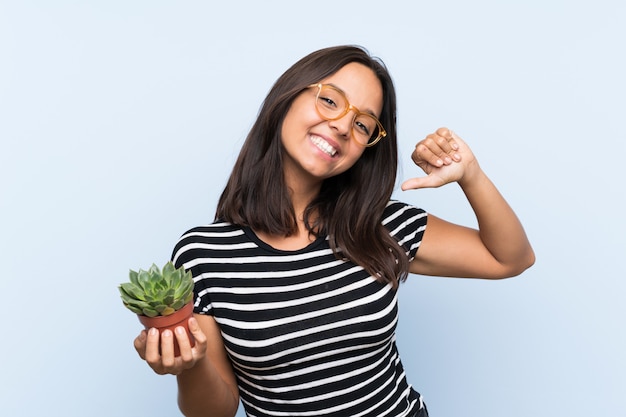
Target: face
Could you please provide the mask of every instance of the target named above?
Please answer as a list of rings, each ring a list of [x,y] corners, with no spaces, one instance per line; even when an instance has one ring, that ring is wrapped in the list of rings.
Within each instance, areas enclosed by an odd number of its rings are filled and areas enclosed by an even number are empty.
[[[318,183],[327,178],[340,174],[352,167],[366,149],[352,138],[352,123],[354,115],[353,110],[338,120],[328,121],[322,118],[315,109],[316,88],[309,88],[299,95],[292,104],[283,122],[281,133],[284,152],[285,175],[288,183],[305,184],[309,182]],[[332,85],[343,91],[351,104],[362,112],[370,113],[378,117],[382,109],[383,95],[381,83],[372,70],[359,63],[350,63],[343,67],[339,71],[319,82]]]

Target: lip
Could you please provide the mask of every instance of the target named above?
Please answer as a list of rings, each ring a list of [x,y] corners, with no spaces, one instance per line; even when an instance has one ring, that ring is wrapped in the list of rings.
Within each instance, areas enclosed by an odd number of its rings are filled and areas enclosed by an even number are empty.
[[[330,146],[334,148],[336,151],[335,155],[331,156],[324,152],[320,150],[319,149],[313,142],[311,142],[313,146],[321,152],[321,153],[330,158],[334,158],[338,157],[341,153],[341,148],[339,144],[339,143],[325,135],[316,133],[310,133],[309,138],[310,141],[313,137],[317,137],[322,139],[327,142]]]

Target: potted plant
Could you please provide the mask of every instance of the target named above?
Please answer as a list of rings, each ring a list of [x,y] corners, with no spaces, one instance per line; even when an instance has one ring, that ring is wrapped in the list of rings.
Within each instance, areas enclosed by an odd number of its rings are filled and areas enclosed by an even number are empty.
[[[176,327],[181,326],[186,329],[192,346],[194,346],[195,341],[188,328],[188,319],[193,315],[193,280],[190,272],[185,271],[183,267],[176,269],[171,261],[166,263],[161,271],[154,263],[147,271],[141,269],[137,271],[129,270],[129,281],[119,285],[120,294],[124,305],[130,310],[138,315],[139,320],[146,329],[155,328],[161,332],[167,328],[173,332]],[[180,354],[179,347],[174,337],[175,357]]]

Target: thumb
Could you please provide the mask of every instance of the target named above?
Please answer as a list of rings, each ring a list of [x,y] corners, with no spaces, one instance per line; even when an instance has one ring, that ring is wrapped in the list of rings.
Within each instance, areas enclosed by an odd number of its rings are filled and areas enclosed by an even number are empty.
[[[411,189],[432,188],[440,187],[443,183],[440,177],[430,174],[424,177],[418,177],[407,180],[401,185],[401,189],[404,191]]]
[[[193,317],[188,320],[188,326],[194,341],[194,345],[192,345],[194,349],[198,352],[205,352],[207,344],[207,336],[203,331],[195,317]]]
[[[188,321],[188,325],[189,329],[192,334],[196,339],[205,337],[204,336],[204,334],[199,325],[195,317],[191,317]]]

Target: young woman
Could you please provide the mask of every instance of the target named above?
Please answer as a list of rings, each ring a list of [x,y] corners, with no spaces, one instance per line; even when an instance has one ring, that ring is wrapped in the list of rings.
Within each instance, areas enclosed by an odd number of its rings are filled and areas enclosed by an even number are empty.
[[[390,200],[396,179],[397,160],[395,91],[385,66],[359,47],[345,46],[322,49],[301,59],[280,77],[270,91],[249,134],[219,202],[215,222],[186,232],[174,248],[173,261],[191,271],[195,279],[195,314],[189,324],[196,343],[192,349],[184,331],[142,332],[135,340],[135,348],[157,374],[177,374],[180,410],[187,416],[235,416],[240,398],[249,416],[428,416],[422,397],[408,382],[395,343],[398,285],[410,273],[438,276],[501,278],[516,276],[534,263],[534,255],[519,220],[480,167],[466,143],[447,128],[440,128],[417,144],[411,158],[428,176],[405,181],[403,189],[436,187],[455,181],[461,186],[478,219],[479,230],[454,225],[407,204]],[[181,347],[181,356],[173,357],[174,338]]]

